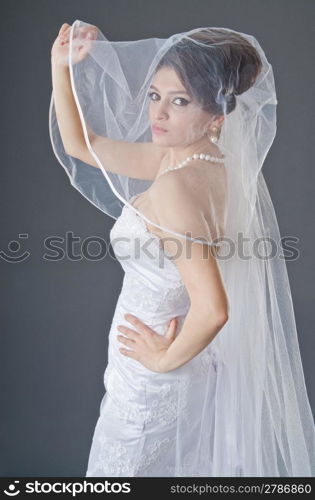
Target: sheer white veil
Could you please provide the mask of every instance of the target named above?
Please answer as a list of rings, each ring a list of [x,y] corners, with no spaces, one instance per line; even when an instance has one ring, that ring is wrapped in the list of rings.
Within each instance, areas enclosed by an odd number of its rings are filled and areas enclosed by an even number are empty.
[[[177,408],[187,408],[177,414],[176,459],[176,476],[191,476],[197,469],[201,476],[315,476],[315,429],[303,373],[289,281],[275,211],[262,171],[263,164],[276,134],[276,110],[277,102],[273,70],[262,48],[254,36],[223,28],[204,27],[173,35],[166,39],[154,38],[132,41],[109,41],[99,29],[95,39],[88,42],[80,37],[80,30],[90,25],[78,20],[71,25],[69,63],[72,88],[82,124],[86,144],[99,168],[95,168],[66,153],[61,139],[52,94],[49,115],[50,137],[55,154],[68,175],[72,185],[100,210],[115,219],[120,216],[123,206],[127,205],[146,221],[171,235],[190,241],[219,246],[217,260],[229,301],[229,319],[208,348],[204,349],[201,358],[204,365],[204,383],[191,387],[188,380],[183,379]],[[200,106],[215,114],[225,115],[217,144],[225,158],[224,165],[209,164],[208,169],[197,170],[192,166],[167,173],[160,179],[165,189],[163,218],[150,218],[130,204],[130,198],[153,186],[153,181],[112,172],[102,159],[101,151],[92,145],[92,133],[118,140],[133,142],[150,142],[152,137],[148,112],[148,89],[157,69],[171,64]],[[73,62],[78,45],[89,43],[87,57],[77,64]],[[176,183],[183,187],[182,193],[173,200],[169,187]],[[191,442],[181,439],[184,434],[193,436]]]

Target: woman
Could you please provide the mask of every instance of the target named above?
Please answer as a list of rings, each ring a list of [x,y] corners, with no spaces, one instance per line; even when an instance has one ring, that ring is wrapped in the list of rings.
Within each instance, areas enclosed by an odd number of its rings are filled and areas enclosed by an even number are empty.
[[[109,335],[108,362],[104,376],[105,390],[93,438],[86,476],[310,476],[315,472],[315,436],[313,419],[306,391],[285,264],[279,255],[269,255],[267,241],[278,251],[279,233],[272,203],[260,169],[275,135],[276,99],[272,69],[255,37],[222,28],[200,28],[165,39],[154,38],[132,42],[109,42],[96,27],[78,20],[71,26],[64,23],[52,48],[52,70],[53,92],[50,110],[50,131],[54,152],[68,174],[72,185],[96,206],[116,220],[110,234],[111,243],[125,273]]]

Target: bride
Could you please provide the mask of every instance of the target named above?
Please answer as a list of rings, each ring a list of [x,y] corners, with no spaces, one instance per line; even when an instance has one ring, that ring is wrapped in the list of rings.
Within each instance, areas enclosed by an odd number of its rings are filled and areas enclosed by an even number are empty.
[[[225,28],[200,28],[165,39],[152,38],[133,42],[109,42],[97,27],[77,20],[73,25],[63,24],[53,45],[51,53],[53,91],[49,119],[51,140],[55,154],[67,173],[73,186],[98,208],[116,220],[110,233],[111,245],[125,273],[109,333],[108,361],[104,375],[105,389],[91,447],[86,476],[309,476],[315,473],[315,439],[314,424],[305,385],[285,264],[279,255],[269,258],[267,241],[279,245],[279,232],[273,206],[261,169],[275,134],[276,98],[272,69],[256,39]]]

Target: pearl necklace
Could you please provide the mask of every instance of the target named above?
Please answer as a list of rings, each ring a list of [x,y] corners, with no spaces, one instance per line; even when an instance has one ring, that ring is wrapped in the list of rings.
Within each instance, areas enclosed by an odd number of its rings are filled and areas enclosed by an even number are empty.
[[[194,159],[200,159],[212,162],[220,163],[224,163],[225,159],[212,156],[202,153],[198,154],[196,153],[191,156],[189,156],[184,160],[178,164],[174,166],[170,166],[163,170],[161,173],[162,174],[165,172],[178,169],[183,167],[187,165],[188,163]]]

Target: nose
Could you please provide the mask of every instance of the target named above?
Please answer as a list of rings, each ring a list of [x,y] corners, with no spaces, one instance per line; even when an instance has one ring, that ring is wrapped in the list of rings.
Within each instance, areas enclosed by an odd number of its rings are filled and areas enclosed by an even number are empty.
[[[154,107],[155,114],[155,118],[156,120],[160,120],[167,119],[168,115],[167,110],[167,105],[166,103],[158,102],[160,103],[155,103],[155,109]]]

